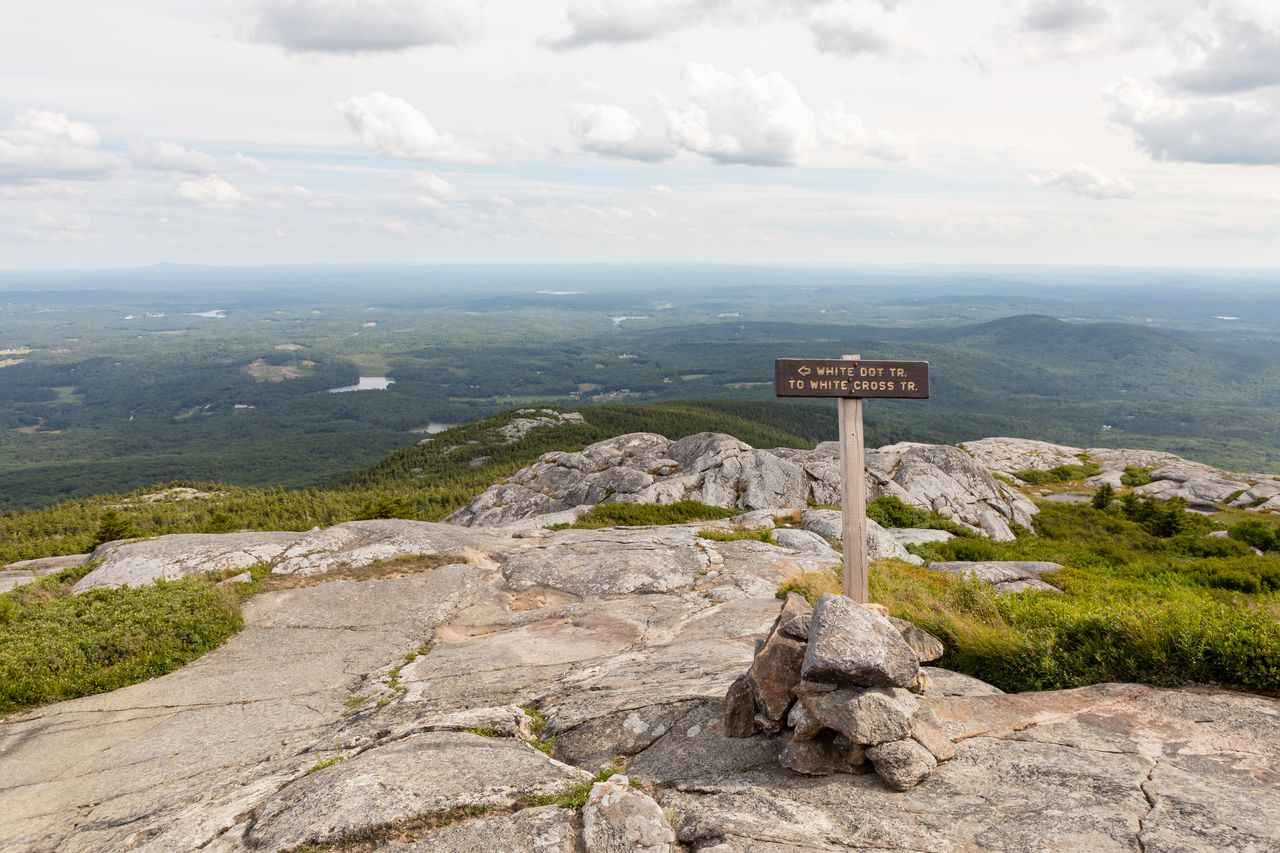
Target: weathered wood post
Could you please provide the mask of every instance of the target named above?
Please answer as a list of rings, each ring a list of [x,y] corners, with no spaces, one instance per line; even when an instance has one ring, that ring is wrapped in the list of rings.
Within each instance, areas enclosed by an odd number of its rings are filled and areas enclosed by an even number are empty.
[[[865,448],[862,399],[857,397],[843,397],[838,400],[838,422],[842,486],[842,537],[844,561],[843,594],[860,603],[868,603],[868,570],[865,471]],[[843,360],[858,362],[860,354],[844,355]]]
[[[863,361],[856,353],[839,359],[777,359],[775,363],[775,394],[780,397],[838,397],[838,420],[842,490],[842,534],[844,554],[844,595],[860,603],[868,603],[868,571],[863,397],[926,399],[929,395],[929,362],[883,361]]]

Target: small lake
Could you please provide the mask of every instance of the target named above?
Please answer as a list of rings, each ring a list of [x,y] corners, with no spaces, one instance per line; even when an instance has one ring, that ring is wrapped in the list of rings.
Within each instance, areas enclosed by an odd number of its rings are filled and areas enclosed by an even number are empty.
[[[387,377],[360,377],[357,384],[327,389],[328,393],[341,393],[361,391],[383,391],[388,389],[391,384],[394,384],[395,380]]]

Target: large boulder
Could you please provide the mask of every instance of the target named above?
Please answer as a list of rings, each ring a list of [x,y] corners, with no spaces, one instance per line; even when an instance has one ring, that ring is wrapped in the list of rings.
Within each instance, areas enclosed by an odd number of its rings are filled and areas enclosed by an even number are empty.
[[[1040,577],[1045,573],[1061,570],[1063,565],[1046,561],[947,561],[928,563],[927,568],[981,581],[993,587],[1000,593],[1013,593],[1031,590],[1055,593],[1062,591]]]
[[[886,618],[844,596],[825,594],[815,604],[801,674],[807,680],[865,687],[905,687],[911,684],[919,671],[919,658],[894,625]]]

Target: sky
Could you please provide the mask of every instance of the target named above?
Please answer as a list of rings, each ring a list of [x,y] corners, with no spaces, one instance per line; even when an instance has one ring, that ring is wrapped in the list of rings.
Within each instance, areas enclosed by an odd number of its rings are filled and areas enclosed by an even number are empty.
[[[117,267],[160,263],[227,264],[505,262],[908,263],[1280,267],[1280,3],[1264,0],[197,0],[43,0],[7,13],[0,34],[0,269]]]

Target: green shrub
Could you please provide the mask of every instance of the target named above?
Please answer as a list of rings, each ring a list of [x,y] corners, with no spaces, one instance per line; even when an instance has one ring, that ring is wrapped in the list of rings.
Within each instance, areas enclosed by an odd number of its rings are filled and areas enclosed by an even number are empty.
[[[1121,483],[1126,486],[1133,487],[1139,487],[1154,482],[1153,469],[1145,467],[1130,466],[1126,466],[1121,477]]]
[[[866,509],[867,517],[886,528],[918,528],[943,530],[962,537],[972,537],[976,535],[972,530],[934,512],[928,512],[906,504],[897,497],[885,495],[869,502]]]
[[[704,529],[699,531],[699,537],[707,540],[723,542],[747,540],[775,544],[775,538],[772,530],[765,527],[755,527],[753,528],[740,528],[731,530]]]
[[[742,510],[717,507],[694,501],[683,501],[672,504],[603,503],[596,506],[569,525],[551,525],[553,529],[575,528],[580,529],[597,529],[606,527],[627,526],[670,525],[701,521],[721,520],[742,514]]]
[[[1242,542],[1206,537],[1199,530],[1161,538],[1115,509],[1103,512],[1088,505],[1044,504],[1035,520],[1037,536],[1006,543],[949,541],[912,549],[931,559],[1053,560],[1067,568],[1044,576],[1064,593],[1030,592],[1003,596],[981,583],[898,562],[873,564],[870,580],[871,598],[940,637],[948,651],[939,665],[979,677],[1009,691],[1066,688],[1107,681],[1132,681],[1173,687],[1190,682],[1213,683],[1273,694],[1280,692],[1280,556],[1255,557]],[[790,578],[785,588],[809,594],[838,590],[839,576],[831,574]],[[1153,508],[1152,515],[1170,511],[1164,503]]]
[[[0,716],[35,705],[108,691],[169,672],[216,647],[242,627],[238,591],[231,587],[216,587],[216,578],[200,576],[135,588],[102,589],[72,596],[69,589],[88,569],[77,569],[58,573],[0,596]]]
[[[1271,551],[1277,547],[1277,536],[1275,528],[1260,519],[1249,519],[1231,526],[1228,531],[1229,537],[1264,552]]]
[[[1074,465],[1069,464],[1059,466],[1046,470],[1039,470],[1031,469],[1015,472],[1016,477],[1026,483],[1039,485],[1057,483],[1081,481],[1102,472],[1102,468],[1095,463],[1086,460]]]
[[[1103,483],[1091,498],[1091,505],[1094,509],[1101,510],[1107,509],[1116,498],[1116,493],[1114,487],[1109,483]]]

